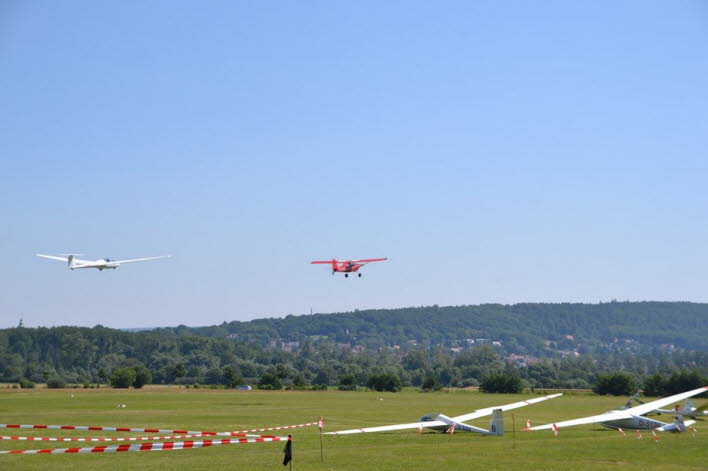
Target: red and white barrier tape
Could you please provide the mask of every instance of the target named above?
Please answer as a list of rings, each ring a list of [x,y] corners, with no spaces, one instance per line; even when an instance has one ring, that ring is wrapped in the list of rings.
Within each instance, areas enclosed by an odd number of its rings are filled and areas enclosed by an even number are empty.
[[[182,435],[186,434],[193,435],[212,434],[209,432],[178,430],[165,429],[145,428],[114,427],[92,426],[57,425],[30,425],[8,424],[0,424],[0,428],[31,429],[64,430],[95,431],[122,432],[156,433],[165,434],[178,434]]]
[[[109,442],[132,441],[154,441],[204,437],[204,435],[173,435],[161,436],[139,437],[98,437],[84,438],[62,437],[45,437],[23,436],[0,436],[0,440],[46,441],[67,442]],[[217,433],[216,436],[234,436],[248,438],[258,438],[265,437],[270,438],[270,436],[228,432],[223,433]]]
[[[311,422],[302,424],[282,426],[273,427],[256,429],[243,430],[234,432],[229,433],[243,433],[260,432],[278,430],[282,430],[294,428],[299,428],[316,425],[319,422]]]
[[[239,434],[257,432],[261,432],[305,427],[315,425],[318,421],[301,424],[235,431],[233,432],[217,432],[197,431],[177,430],[150,428],[109,427],[97,426],[54,425],[31,425],[9,424],[0,424],[0,428],[31,429],[62,430],[96,431],[119,432],[157,433],[162,434],[171,434],[201,436],[239,436]]]
[[[130,444],[107,446],[64,448],[56,448],[33,450],[10,450],[0,451],[0,454],[53,454],[76,453],[101,453],[124,452],[149,451],[178,450],[184,449],[201,448],[212,446],[235,444],[254,443],[286,441],[291,439],[288,437],[274,437],[231,439],[175,442],[148,443],[140,444]]]

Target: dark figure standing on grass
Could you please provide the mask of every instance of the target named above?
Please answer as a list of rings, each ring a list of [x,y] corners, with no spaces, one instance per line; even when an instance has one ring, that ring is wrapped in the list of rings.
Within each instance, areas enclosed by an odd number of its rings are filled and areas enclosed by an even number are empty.
[[[283,464],[285,466],[287,466],[290,461],[291,463],[292,457],[292,444],[291,435],[288,435],[288,440],[283,450],[284,455]]]

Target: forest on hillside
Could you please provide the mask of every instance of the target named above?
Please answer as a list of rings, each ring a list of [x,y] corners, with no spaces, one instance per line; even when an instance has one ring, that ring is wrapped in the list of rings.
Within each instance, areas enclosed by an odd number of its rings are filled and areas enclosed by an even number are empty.
[[[225,322],[218,326],[191,328],[183,326],[166,330],[176,332],[188,331],[202,336],[233,338],[266,346],[275,341],[293,342],[315,337],[325,337],[336,343],[348,343],[369,348],[402,345],[412,342],[425,346],[467,346],[467,339],[484,339],[501,342],[505,352],[545,356],[555,350],[577,348],[583,353],[595,353],[615,348],[619,338],[628,346],[648,350],[664,345],[691,350],[708,351],[708,304],[681,302],[612,302],[596,304],[566,303],[527,303],[511,305],[492,304],[442,307],[438,306],[358,311],[337,314],[291,315],[284,318],[261,319],[244,322]]]
[[[0,330],[0,381],[10,382],[22,379],[41,383],[55,377],[72,383],[105,382],[116,370],[126,367],[145,367],[155,384],[226,384],[242,378],[244,382],[258,383],[266,375],[275,376],[283,386],[358,384],[366,384],[373,375],[390,374],[400,379],[402,385],[419,386],[428,378],[443,386],[477,386],[485,374],[501,371],[521,377],[527,387],[590,388],[602,373],[624,371],[634,376],[639,384],[655,372],[666,375],[679,370],[692,370],[708,377],[708,349],[706,343],[708,305],[687,303],[609,303],[596,305],[578,304],[537,304],[430,307],[265,319],[198,328],[180,327],[131,332],[101,327],[12,328]]]

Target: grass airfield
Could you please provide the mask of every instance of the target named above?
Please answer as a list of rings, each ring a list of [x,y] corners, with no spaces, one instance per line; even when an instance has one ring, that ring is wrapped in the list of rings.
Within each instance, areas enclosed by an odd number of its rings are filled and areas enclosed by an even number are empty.
[[[460,431],[451,436],[432,432],[417,434],[416,430],[342,436],[323,436],[324,462],[320,462],[320,437],[316,426],[293,430],[293,469],[314,470],[485,469],[563,470],[608,469],[637,470],[704,470],[708,468],[708,428],[698,421],[696,435],[660,433],[658,443],[647,432],[640,441],[632,430],[625,437],[616,431],[597,426],[580,426],[561,430],[556,439],[550,431],[522,432],[528,418],[538,424],[596,414],[621,405],[626,398],[600,397],[589,394],[567,394],[561,397],[505,413],[505,437],[489,437]],[[325,431],[416,421],[427,412],[440,412],[451,416],[494,405],[509,403],[535,396],[484,394],[473,391],[448,391],[429,393],[408,390],[397,393],[320,391],[243,391],[148,388],[144,390],[81,390],[22,390],[0,389],[0,423],[117,426],[224,431],[314,422],[322,414],[325,418]],[[176,468],[209,469],[241,468],[251,470],[282,469],[283,442],[229,445],[189,450],[100,454],[26,455],[0,455],[0,469],[172,469]],[[2,429],[1,435],[72,437],[146,436],[156,434]],[[0,450],[105,445],[115,443],[37,442],[1,440]],[[489,417],[469,423],[488,428]],[[512,432],[512,412],[515,420],[516,441]],[[269,433],[287,436],[287,431]]]

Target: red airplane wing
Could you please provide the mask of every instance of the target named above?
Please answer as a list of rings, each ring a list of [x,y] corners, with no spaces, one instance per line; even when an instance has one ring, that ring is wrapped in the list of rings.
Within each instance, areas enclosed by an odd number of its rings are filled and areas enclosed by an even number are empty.
[[[386,258],[379,258],[375,259],[367,259],[355,260],[351,261],[354,263],[367,263],[371,262],[384,261],[388,259]]]
[[[326,261],[312,261],[311,264],[331,264],[333,261],[333,260],[330,260]],[[334,262],[338,262],[336,261],[334,261]]]

